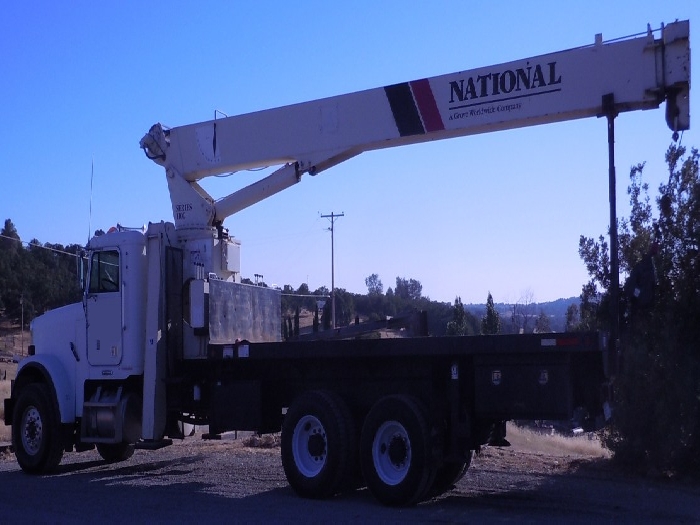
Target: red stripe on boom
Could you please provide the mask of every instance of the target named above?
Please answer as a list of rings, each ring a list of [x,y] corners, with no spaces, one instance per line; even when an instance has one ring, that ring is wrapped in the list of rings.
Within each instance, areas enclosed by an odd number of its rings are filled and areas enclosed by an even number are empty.
[[[424,79],[410,82],[411,89],[423,121],[426,132],[432,132],[446,129],[445,128],[440,114],[431,88],[428,79]]]

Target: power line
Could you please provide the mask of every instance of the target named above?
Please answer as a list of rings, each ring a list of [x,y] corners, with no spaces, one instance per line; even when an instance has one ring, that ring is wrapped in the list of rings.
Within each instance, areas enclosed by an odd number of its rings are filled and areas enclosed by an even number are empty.
[[[27,245],[27,247],[35,247],[74,257],[79,257],[79,254],[77,254],[54,248],[49,247],[36,243],[23,241],[14,237],[11,237],[6,235],[0,234],[0,238],[4,238],[10,240],[18,242],[21,244]]]

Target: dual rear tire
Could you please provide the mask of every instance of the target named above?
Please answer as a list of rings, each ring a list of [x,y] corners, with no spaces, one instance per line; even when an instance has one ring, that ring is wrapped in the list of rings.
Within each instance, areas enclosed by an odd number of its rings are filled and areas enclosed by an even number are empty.
[[[369,490],[378,501],[388,506],[408,506],[416,504],[426,497],[435,478],[436,471],[432,454],[431,429],[425,410],[420,401],[412,397],[403,395],[395,395],[380,399],[372,408],[365,419],[360,440],[360,461],[363,474]]]
[[[326,391],[311,391],[303,394],[289,407],[283,423],[281,448],[282,464],[288,481],[295,492],[304,498],[323,499],[333,496],[348,486],[352,476],[357,448],[354,422],[344,401],[334,393]]]
[[[283,423],[281,451],[283,468],[292,489],[304,498],[324,499],[356,486],[359,470],[371,494],[381,503],[390,506],[411,506],[430,496],[439,494],[450,488],[465,472],[468,464],[445,464],[439,469],[436,465],[430,421],[425,408],[418,399],[405,395],[386,396],[375,403],[365,418],[358,443],[354,420],[344,401],[336,394],[326,391],[309,391],[297,398],[288,410]]]

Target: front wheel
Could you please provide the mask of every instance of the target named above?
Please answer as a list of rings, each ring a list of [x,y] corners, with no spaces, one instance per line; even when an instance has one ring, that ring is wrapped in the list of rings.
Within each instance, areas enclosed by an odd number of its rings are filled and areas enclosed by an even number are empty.
[[[18,463],[25,472],[35,474],[51,472],[57,467],[61,460],[63,453],[63,446],[60,433],[60,419],[52,405],[50,391],[47,385],[35,383],[24,386],[18,396],[14,411],[12,431],[12,442]]]
[[[426,496],[435,476],[435,469],[431,454],[430,428],[425,410],[419,401],[411,397],[400,395],[381,398],[372,408],[366,418],[362,429],[360,445],[360,460],[363,474],[369,490],[377,500],[386,505],[397,506],[415,505]]]

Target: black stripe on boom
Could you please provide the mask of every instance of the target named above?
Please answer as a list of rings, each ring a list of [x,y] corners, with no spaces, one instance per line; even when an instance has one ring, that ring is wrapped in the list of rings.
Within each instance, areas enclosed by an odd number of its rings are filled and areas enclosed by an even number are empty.
[[[407,136],[426,133],[408,83],[403,83],[384,87],[399,132],[401,136]]]

